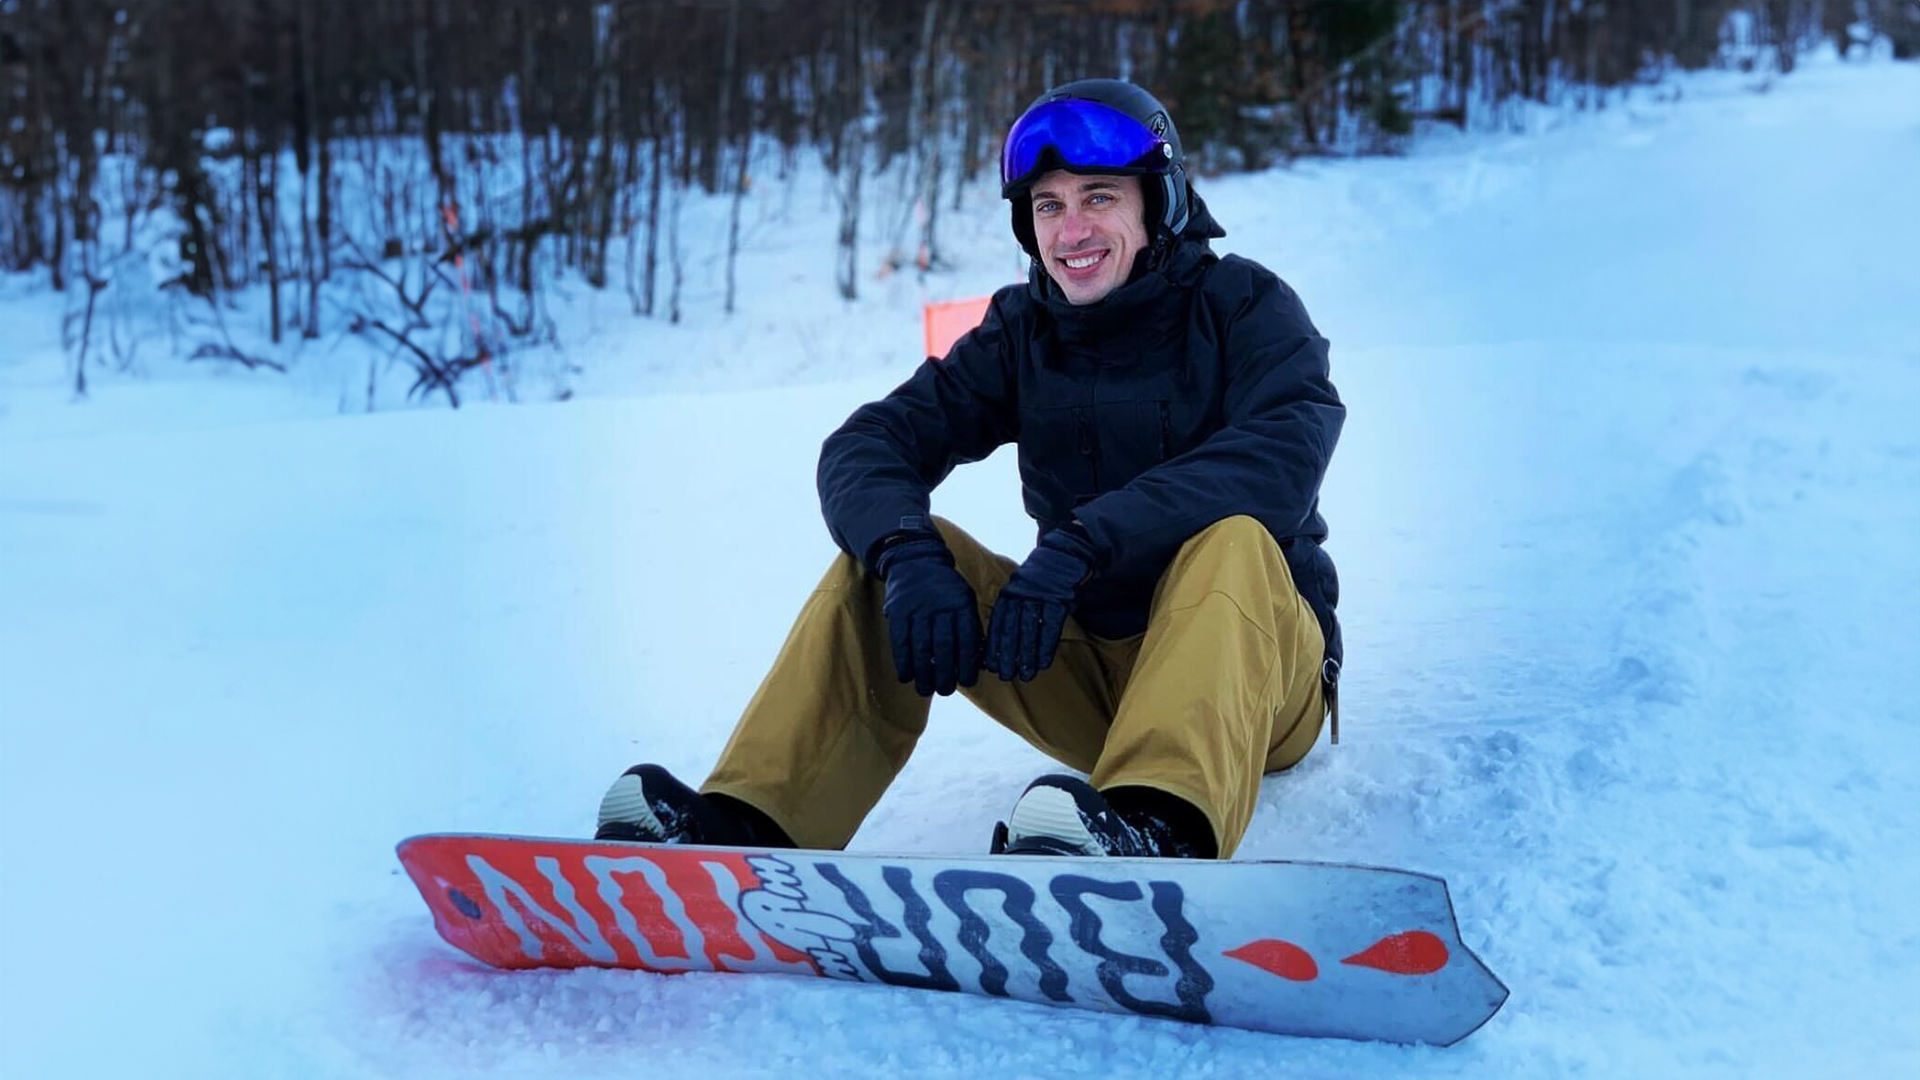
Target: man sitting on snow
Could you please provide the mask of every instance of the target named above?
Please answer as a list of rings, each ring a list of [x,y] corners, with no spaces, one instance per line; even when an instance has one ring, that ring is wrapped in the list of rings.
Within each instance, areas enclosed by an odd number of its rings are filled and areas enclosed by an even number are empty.
[[[1263,774],[1290,768],[1314,745],[1334,699],[1341,652],[1334,573],[1317,495],[1345,414],[1329,376],[1327,347],[1289,286],[1254,261],[1212,253],[1208,240],[1225,235],[1186,179],[1179,138],[1163,106],[1143,89],[1115,79],[1071,82],[1040,97],[1010,129],[1001,172],[1015,235],[1033,260],[1028,283],[999,290],[982,324],[884,398],[862,407],[824,443],[818,474],[824,518],[843,553],[827,571],[698,794],[656,765],[635,766],[613,783],[600,806],[598,838],[750,846],[843,847],[905,763],[926,724],[932,694],[962,694],[1050,757],[1091,776],[1046,775],[1032,782],[994,835],[995,852],[1228,858],[1249,825]],[[930,493],[956,465],[981,459],[1006,442],[1017,442],[1026,509],[1039,525],[1037,547],[1018,565],[929,513]]]

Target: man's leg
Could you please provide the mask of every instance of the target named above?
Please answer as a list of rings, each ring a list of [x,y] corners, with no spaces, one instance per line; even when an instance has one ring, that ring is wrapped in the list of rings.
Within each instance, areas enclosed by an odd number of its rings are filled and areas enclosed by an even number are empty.
[[[1277,543],[1256,519],[1240,516],[1217,522],[1185,543],[1156,588],[1148,629],[1091,781],[1098,790],[1147,788],[1173,795],[1199,809],[1211,825],[1219,858],[1231,857],[1252,817],[1263,772],[1293,765],[1317,739],[1324,709],[1320,678],[1324,639],[1315,615],[1298,593]]]
[[[1070,617],[1065,621],[1053,664],[1030,680],[1008,682],[984,669],[976,685],[959,692],[997,722],[1017,734],[1048,757],[1081,771],[1090,771],[1099,759],[1130,668],[1132,650],[1128,643],[1097,642]],[[951,523],[936,519],[962,573],[976,589],[984,631],[994,601],[1017,567],[1016,561],[993,553]]]
[[[884,584],[844,553],[836,559],[805,604],[777,658],[747,708],[702,791],[730,796],[762,812],[803,847],[838,849],[846,843],[904,765],[925,728],[931,700],[896,678],[883,610]],[[1054,665],[1031,682],[1009,684],[983,671],[977,686],[960,691],[983,710],[1049,755],[1084,771],[1096,762],[1118,697],[1119,678],[1104,667],[1092,641],[1069,620]],[[983,630],[992,602],[1016,566],[950,523],[935,519],[961,573],[975,589]]]

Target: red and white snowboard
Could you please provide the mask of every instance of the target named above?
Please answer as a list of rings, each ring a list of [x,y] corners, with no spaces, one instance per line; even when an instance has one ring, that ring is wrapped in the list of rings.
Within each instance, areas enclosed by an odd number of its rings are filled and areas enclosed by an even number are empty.
[[[1460,940],[1446,885],[1440,878],[1399,870],[1306,862],[906,856],[818,851],[711,848],[442,833],[407,839],[397,850],[446,941],[484,963],[503,968],[602,966],[661,972],[783,973],[1006,997],[1031,1002],[1154,1016],[1286,1034],[1451,1045],[1482,1026],[1504,1003],[1508,990]]]

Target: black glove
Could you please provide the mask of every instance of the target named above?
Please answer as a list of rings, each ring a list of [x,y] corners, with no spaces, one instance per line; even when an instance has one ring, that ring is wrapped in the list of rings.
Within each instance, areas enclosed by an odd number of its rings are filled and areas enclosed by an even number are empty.
[[[876,567],[885,582],[884,608],[897,676],[901,682],[913,681],[921,696],[950,695],[957,686],[974,686],[980,669],[980,623],[974,590],[954,568],[954,557],[937,534],[909,534],[889,543],[876,559]]]
[[[1005,680],[1030,680],[1051,665],[1078,586],[1091,576],[1098,557],[1090,539],[1074,524],[1048,531],[1001,591],[991,613],[986,649],[986,666]]]

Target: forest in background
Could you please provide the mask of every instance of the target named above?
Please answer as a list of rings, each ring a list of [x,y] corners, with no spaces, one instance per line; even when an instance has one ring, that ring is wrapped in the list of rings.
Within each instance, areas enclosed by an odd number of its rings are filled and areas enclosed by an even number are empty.
[[[889,258],[927,270],[941,266],[940,217],[995,160],[1006,125],[1047,85],[1089,75],[1120,75],[1148,86],[1169,105],[1198,174],[1263,168],[1302,156],[1392,153],[1422,120],[1484,129],[1514,122],[1519,102],[1604,109],[1611,93],[1681,70],[1728,63],[1786,74],[1803,48],[1882,41],[1901,59],[1920,53],[1920,0],[842,0],[349,0],[0,0],[0,271],[41,273],[68,297],[77,389],[84,394],[87,355],[124,356],[125,322],[95,340],[98,298],[118,285],[207,310],[193,356],[280,368],[273,350],[240,346],[223,321],[221,297],[261,286],[268,296],[267,340],[319,337],[329,326],[381,342],[415,371],[415,393],[455,393],[462,372],[553,336],[538,293],[556,272],[628,293],[634,314],[679,319],[683,269],[677,210],[688,191],[732,198],[724,309],[733,311],[740,200],[754,185],[786,183],[806,156],[831,176],[838,226],[833,258],[840,296],[857,295],[862,224],[872,230],[874,177],[895,177],[911,198],[911,232]],[[458,312],[472,332],[430,340]]]

